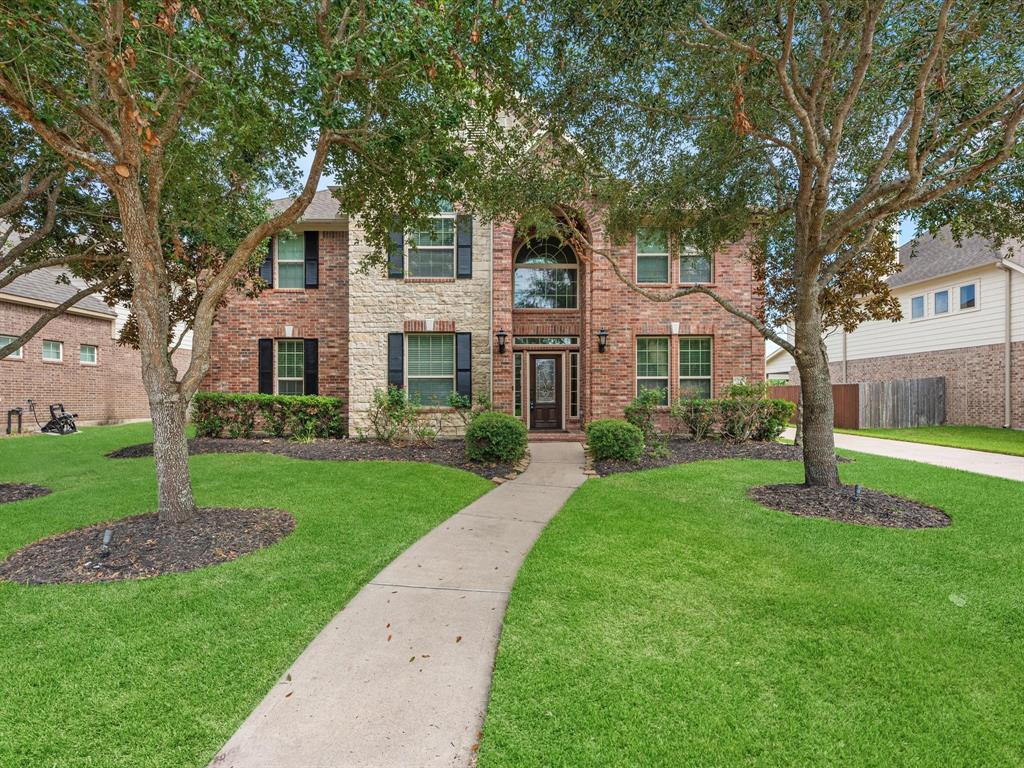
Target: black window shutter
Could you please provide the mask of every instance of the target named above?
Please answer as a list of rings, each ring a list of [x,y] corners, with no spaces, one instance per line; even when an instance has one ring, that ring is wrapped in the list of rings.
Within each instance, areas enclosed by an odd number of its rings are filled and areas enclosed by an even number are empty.
[[[305,231],[304,236],[305,285],[305,289],[318,288],[319,282],[319,231]]]
[[[274,284],[273,278],[274,274],[273,258],[274,248],[274,239],[272,236],[268,241],[268,246],[265,258],[260,268],[260,277],[268,286],[272,288]]]
[[[304,339],[303,343],[304,359],[304,395],[318,395],[318,339]]]
[[[457,268],[456,272],[458,278],[472,278],[472,261],[473,257],[472,248],[473,228],[472,217],[468,215],[459,215],[456,220],[457,228]]]
[[[471,333],[455,333],[455,342],[456,393],[461,396],[472,397],[472,356]]]
[[[274,343],[273,339],[267,338],[261,338],[258,342],[258,389],[260,393],[267,394],[273,394],[274,388],[273,378],[274,364],[273,347]]]
[[[404,275],[404,233],[399,229],[395,229],[390,234],[390,245],[388,257],[388,278],[402,278]]]
[[[388,333],[388,384],[401,388],[404,388],[404,333]]]

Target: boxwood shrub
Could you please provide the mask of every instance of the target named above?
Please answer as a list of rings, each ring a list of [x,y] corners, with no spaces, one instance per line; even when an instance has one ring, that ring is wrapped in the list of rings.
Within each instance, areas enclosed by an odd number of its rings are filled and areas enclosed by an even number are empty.
[[[609,419],[597,419],[589,423],[586,429],[587,441],[594,460],[613,460],[636,461],[644,454],[644,432],[636,425],[622,419]]]
[[[526,427],[520,420],[509,414],[493,411],[486,411],[475,414],[470,420],[466,430],[465,443],[467,457],[474,461],[488,463],[509,463],[517,461],[524,455],[527,445],[528,436]]]
[[[232,394],[201,391],[194,396],[192,404],[192,420],[199,437],[249,438],[259,430],[277,437],[328,438],[342,437],[344,433],[343,401],[333,397],[255,394]]]

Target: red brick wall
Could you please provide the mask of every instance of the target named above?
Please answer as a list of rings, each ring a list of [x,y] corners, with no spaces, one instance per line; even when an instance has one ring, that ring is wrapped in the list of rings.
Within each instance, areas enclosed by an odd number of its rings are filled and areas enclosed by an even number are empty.
[[[50,403],[63,402],[69,411],[77,412],[81,421],[106,423],[124,420],[149,418],[149,406],[142,383],[140,358],[137,350],[117,345],[112,337],[112,320],[65,314],[53,320],[23,348],[23,359],[0,359],[0,431],[6,430],[6,411],[15,407],[27,407],[27,399],[36,400],[41,421]],[[0,334],[17,335],[27,329],[39,316],[43,310],[0,301]],[[42,340],[62,341],[64,362],[58,363],[42,361]],[[98,346],[98,365],[85,365],[79,362],[79,347],[82,343]],[[180,374],[189,363],[189,350],[178,350],[173,359]],[[25,413],[25,428],[36,426],[30,416]]]
[[[764,340],[747,322],[728,313],[707,296],[694,295],[660,303],[639,295],[619,279],[601,254],[582,259],[578,281],[579,310],[541,311],[512,309],[514,224],[495,224],[494,239],[494,329],[504,328],[510,337],[526,335],[580,335],[580,404],[585,419],[622,416],[624,408],[636,394],[635,339],[637,335],[670,336],[670,398],[677,398],[678,358],[678,336],[671,336],[671,322],[679,322],[680,335],[705,335],[713,337],[713,388],[716,393],[738,376],[757,381],[764,379]],[[756,313],[760,306],[753,270],[742,243],[723,248],[716,256],[713,288],[741,308]],[[513,412],[513,355],[495,355],[494,400],[496,407]],[[608,248],[625,276],[634,275],[635,245],[631,242]],[[596,334],[602,327],[610,333],[607,352],[598,353]],[[591,218],[592,239],[596,244],[606,241],[596,216]],[[651,289],[670,293],[672,288]],[[528,376],[524,359],[524,379]]]
[[[226,392],[258,392],[258,339],[263,338],[285,338],[287,325],[292,327],[292,338],[319,338],[319,394],[348,399],[348,232],[320,231],[319,288],[304,290],[269,289],[256,299],[249,299],[236,291],[230,295],[226,306],[220,309],[214,328],[210,368],[202,389]]]
[[[929,352],[851,360],[846,363],[846,383],[937,377],[945,377],[946,423],[962,425],[1004,426],[1005,415],[1004,364],[1005,347],[1002,343]],[[1011,427],[1024,429],[1024,341],[1012,344],[1011,381]],[[830,362],[830,372],[834,383],[843,382],[843,362]],[[791,374],[791,383],[799,384],[799,372],[794,368]]]

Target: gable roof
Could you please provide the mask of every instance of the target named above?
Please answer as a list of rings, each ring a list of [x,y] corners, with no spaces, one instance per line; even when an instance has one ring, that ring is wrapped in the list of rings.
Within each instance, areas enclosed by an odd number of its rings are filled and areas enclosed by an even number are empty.
[[[327,189],[317,191],[303,215],[295,223],[318,221],[340,222],[345,220],[344,216],[340,214],[339,205],[332,193],[334,186]],[[274,212],[283,211],[296,198],[292,197],[287,197],[271,201],[270,206]]]
[[[1002,258],[1011,258],[1011,248],[1014,260],[1019,260],[1024,242],[1008,240],[999,248],[982,236],[965,237],[958,246],[948,227],[944,227],[935,235],[926,234],[899,247],[899,260],[904,269],[889,279],[889,285],[895,288],[962,271],[976,266],[993,265]]]
[[[0,294],[28,299],[57,306],[63,303],[84,287],[85,283],[69,275],[71,282],[67,284],[57,281],[63,270],[56,268],[42,268],[18,277],[0,290]],[[117,313],[94,295],[82,299],[74,305],[74,309],[107,315],[113,318]]]

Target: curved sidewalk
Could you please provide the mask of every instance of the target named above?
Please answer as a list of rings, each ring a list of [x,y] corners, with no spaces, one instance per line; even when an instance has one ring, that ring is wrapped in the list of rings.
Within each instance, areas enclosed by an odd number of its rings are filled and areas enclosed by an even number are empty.
[[[836,448],[902,459],[1024,482],[1024,457],[1020,457],[987,452],[842,433],[834,433]],[[795,431],[789,428],[783,435],[792,439]]]
[[[584,480],[584,455],[580,443],[532,443],[530,467],[518,478],[497,487],[434,529],[390,564],[324,628],[211,762],[218,768],[400,768],[469,766],[485,713],[495,655],[508,596],[519,567],[545,525]]]

